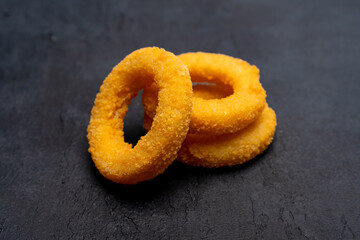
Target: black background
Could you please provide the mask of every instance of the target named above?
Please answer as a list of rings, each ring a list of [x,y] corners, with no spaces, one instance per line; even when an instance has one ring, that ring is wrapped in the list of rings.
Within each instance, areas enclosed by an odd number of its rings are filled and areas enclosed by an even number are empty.
[[[2,0],[0,4],[0,210],[0,239],[7,239],[289,239],[360,239],[360,162],[360,103],[360,1],[354,1],[243,1],[30,1]],[[266,152],[249,163],[234,168],[212,169],[194,168],[175,162],[165,173],[154,180],[133,186],[122,186],[104,179],[96,170],[87,151],[86,131],[94,99],[104,78],[119,61],[132,51],[145,46],[158,46],[177,54],[190,51],[202,51],[222,53],[244,59],[260,67],[262,84],[267,91],[269,104],[277,112],[278,124],[274,142]],[[136,97],[126,118],[126,139],[134,143],[143,132],[141,101]]]

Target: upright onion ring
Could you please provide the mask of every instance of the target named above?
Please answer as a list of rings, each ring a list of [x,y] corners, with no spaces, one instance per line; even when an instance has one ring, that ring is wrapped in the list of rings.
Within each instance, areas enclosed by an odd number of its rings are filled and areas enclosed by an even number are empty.
[[[188,130],[192,105],[192,87],[189,72],[185,65],[174,54],[155,47],[139,49],[130,54],[116,66],[104,81],[96,98],[88,128],[89,151],[98,170],[103,176],[115,182],[126,184],[132,184],[151,179],[164,171],[175,159]],[[128,106],[139,90],[155,82],[159,89],[158,98],[158,105],[151,129],[146,135],[141,138],[134,148],[124,141],[123,122]]]
[[[244,128],[258,118],[265,106],[266,94],[259,81],[259,70],[255,67],[242,60],[220,54],[198,52],[196,53],[188,53],[179,55],[179,57],[189,69],[192,82],[205,82],[214,83],[217,85],[231,87],[234,93],[224,98],[218,99],[205,99],[197,97],[193,97],[193,110],[190,123],[189,133],[196,134],[210,134],[215,135],[236,132]],[[145,88],[143,92],[143,104],[145,112],[151,118],[155,115],[157,86],[154,84],[148,88]]]

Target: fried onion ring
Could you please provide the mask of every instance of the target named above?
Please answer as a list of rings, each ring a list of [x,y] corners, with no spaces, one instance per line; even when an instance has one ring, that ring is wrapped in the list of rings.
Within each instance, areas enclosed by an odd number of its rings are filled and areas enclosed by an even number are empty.
[[[266,106],[257,120],[244,129],[240,130],[239,132],[215,136],[193,135],[189,134],[184,142],[179,154],[178,160],[187,164],[195,166],[201,166],[209,168],[239,165],[248,161],[265,151],[272,141],[276,126],[276,116],[274,111],[270,108]]]
[[[179,57],[189,69],[192,82],[204,82],[213,83],[220,86],[225,86],[232,89],[232,94],[226,97],[219,99],[206,99],[194,96],[193,100],[193,110],[190,123],[189,133],[196,134],[208,134],[217,135],[236,132],[244,128],[258,118],[265,106],[266,94],[259,81],[259,70],[255,67],[242,60],[220,54],[198,52],[196,53],[188,53],[179,55]],[[143,104],[145,112],[151,118],[155,115],[156,109],[156,98],[157,86],[154,84],[148,88],[145,88],[143,92]]]
[[[155,47],[139,49],[130,54],[116,66],[104,81],[97,96],[91,113],[91,117],[88,129],[89,150],[96,167],[103,176],[115,182],[126,184],[132,184],[151,179],[164,171],[175,159],[188,130],[192,105],[192,87],[189,72],[185,65],[174,55],[164,50]],[[158,105],[151,129],[146,135],[141,138],[134,148],[124,141],[124,135],[123,128],[125,115],[132,98],[136,96],[138,91],[155,82],[159,89],[158,98]]]

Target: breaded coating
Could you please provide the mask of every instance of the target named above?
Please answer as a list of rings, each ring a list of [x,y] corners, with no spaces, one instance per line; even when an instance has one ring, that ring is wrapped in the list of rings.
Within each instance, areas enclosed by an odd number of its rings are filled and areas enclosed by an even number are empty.
[[[179,57],[189,69],[192,82],[204,82],[213,83],[220,86],[225,86],[231,89],[232,94],[220,99],[206,99],[194,96],[193,101],[193,110],[190,123],[189,133],[196,134],[208,134],[217,135],[239,131],[247,126],[258,118],[265,106],[266,100],[266,93],[259,81],[259,70],[255,67],[242,60],[225,55],[219,54],[198,52],[194,53],[187,53],[179,55]],[[152,118],[156,112],[156,84],[144,89],[143,96],[143,101],[144,109],[147,115]],[[149,99],[152,95],[153,99]]]
[[[191,111],[192,111],[192,86],[188,69],[175,55],[162,49],[154,47],[140,49],[130,54],[116,66],[104,81],[96,98],[88,128],[89,151],[98,170],[103,176],[115,182],[126,184],[132,184],[151,179],[164,171],[174,160],[188,131]],[[135,147],[125,142],[123,128],[125,115],[132,98],[136,96],[139,90],[154,83],[159,87],[158,104],[151,130],[139,140]]]

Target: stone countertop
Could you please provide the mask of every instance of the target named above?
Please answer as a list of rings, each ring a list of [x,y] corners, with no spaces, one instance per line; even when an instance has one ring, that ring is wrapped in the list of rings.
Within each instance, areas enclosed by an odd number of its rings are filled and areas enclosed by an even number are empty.
[[[182,1],[27,1],[3,0],[0,4],[0,239],[360,239],[360,125],[360,26],[360,3],[355,1],[294,2],[290,1]],[[266,90],[268,103],[277,113],[278,125],[274,141],[266,152],[249,163],[232,168],[208,169],[191,167],[176,162],[156,179],[133,186],[122,186],[108,181],[97,172],[87,151],[86,131],[94,99],[104,78],[119,61],[132,51],[145,46],[159,46],[176,54],[192,51],[218,52],[241,58],[259,67],[262,84]],[[133,101],[126,117],[125,132],[127,141],[134,142],[143,134],[141,98],[137,97]]]

